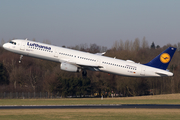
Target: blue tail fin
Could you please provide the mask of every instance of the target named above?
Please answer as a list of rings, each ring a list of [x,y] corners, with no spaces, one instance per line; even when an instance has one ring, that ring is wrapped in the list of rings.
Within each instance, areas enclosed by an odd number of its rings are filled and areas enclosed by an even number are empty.
[[[170,47],[168,48],[152,60],[148,63],[144,64],[145,65],[157,68],[166,70],[174,54],[176,50],[176,48],[172,47]]]

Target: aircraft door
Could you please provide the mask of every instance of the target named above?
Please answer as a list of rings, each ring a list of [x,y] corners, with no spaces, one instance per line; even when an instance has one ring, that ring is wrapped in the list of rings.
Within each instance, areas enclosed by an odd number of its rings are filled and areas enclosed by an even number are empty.
[[[145,76],[145,67],[142,67],[141,70],[141,74],[139,75]]]
[[[20,50],[25,50],[25,46],[26,42],[24,41],[22,41],[20,46]]]
[[[58,52],[55,48],[54,55],[54,57],[58,58]]]
[[[101,65],[101,60],[97,59],[96,61],[96,65],[99,66]]]
[[[96,65],[99,66],[101,66],[101,60],[99,59],[96,60]],[[95,71],[100,71],[100,69],[98,68],[94,68]]]

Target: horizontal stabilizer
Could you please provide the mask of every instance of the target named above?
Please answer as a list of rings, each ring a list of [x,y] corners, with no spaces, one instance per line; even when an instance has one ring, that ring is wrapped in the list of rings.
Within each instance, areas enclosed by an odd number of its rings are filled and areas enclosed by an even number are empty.
[[[161,76],[169,76],[167,74],[161,73],[156,72],[156,74],[160,75]]]

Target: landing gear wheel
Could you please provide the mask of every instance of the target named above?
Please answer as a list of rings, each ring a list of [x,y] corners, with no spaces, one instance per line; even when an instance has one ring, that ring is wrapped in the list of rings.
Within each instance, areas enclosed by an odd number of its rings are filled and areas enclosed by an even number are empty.
[[[87,71],[85,70],[82,71],[82,76],[85,77],[87,77]]]

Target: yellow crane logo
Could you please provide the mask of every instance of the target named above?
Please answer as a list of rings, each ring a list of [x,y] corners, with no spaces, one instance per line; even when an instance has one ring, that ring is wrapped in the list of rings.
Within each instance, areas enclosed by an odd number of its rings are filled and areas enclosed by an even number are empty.
[[[168,63],[170,60],[171,59],[169,54],[167,53],[163,53],[160,57],[160,61],[163,63]]]

